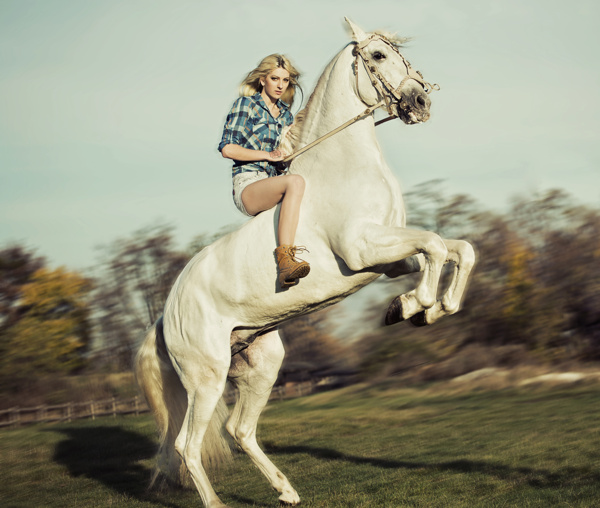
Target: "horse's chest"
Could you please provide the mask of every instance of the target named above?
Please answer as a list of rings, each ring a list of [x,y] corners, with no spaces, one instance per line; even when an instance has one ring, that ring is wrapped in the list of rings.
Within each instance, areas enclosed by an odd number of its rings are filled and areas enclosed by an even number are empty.
[[[341,201],[340,206],[347,210],[351,216],[358,216],[362,220],[369,218],[378,224],[395,225],[402,217],[404,208],[399,185],[395,177],[383,173],[366,174],[353,178],[349,185],[339,188]]]

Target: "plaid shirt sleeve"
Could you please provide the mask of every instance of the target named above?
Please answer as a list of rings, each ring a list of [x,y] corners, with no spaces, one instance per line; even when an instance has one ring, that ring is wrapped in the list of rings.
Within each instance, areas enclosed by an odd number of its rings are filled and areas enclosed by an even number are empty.
[[[250,102],[247,97],[242,96],[235,101],[227,117],[221,141],[218,147],[218,151],[222,151],[223,147],[228,144],[234,144],[242,146],[248,142],[249,134],[252,129],[252,123],[250,107]]]

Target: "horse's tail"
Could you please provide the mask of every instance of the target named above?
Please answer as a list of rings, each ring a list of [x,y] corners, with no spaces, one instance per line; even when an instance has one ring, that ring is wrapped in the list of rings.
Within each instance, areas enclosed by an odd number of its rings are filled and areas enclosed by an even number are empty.
[[[180,431],[187,409],[187,399],[186,392],[177,375],[167,354],[163,333],[162,316],[147,332],[145,338],[136,355],[134,366],[136,380],[143,393],[156,420],[159,432],[159,442],[158,461],[151,482],[151,487],[160,475],[164,474],[167,480],[182,485],[189,483],[189,474],[180,456],[175,449],[175,441]],[[202,448],[202,460],[205,467],[215,467],[227,461],[231,456],[230,445],[224,434],[224,424],[228,415],[228,410],[222,398],[214,412],[204,438]]]

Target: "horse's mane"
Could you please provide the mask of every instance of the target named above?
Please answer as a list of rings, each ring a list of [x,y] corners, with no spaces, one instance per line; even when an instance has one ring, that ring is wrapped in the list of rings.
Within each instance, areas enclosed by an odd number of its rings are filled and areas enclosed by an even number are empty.
[[[315,92],[323,80],[326,73],[324,71],[310,96],[305,107],[297,113],[292,124],[283,129],[281,141],[278,148],[285,153],[289,155],[298,149],[301,141],[305,123],[306,116],[312,103]]]
[[[387,40],[389,43],[397,48],[402,48],[407,43],[414,39],[411,37],[404,37],[400,36],[395,33],[388,32],[383,30],[378,30],[373,32],[374,35],[378,35]]]
[[[326,72],[324,71],[321,75],[318,82],[310,96],[305,107],[297,113],[292,124],[283,129],[281,141],[278,148],[289,155],[301,147],[302,136],[304,129],[306,116],[310,108],[316,91],[319,87],[321,83],[325,78]],[[379,35],[396,48],[401,48],[402,46],[413,39],[409,37],[401,37],[394,33],[387,32],[383,30],[378,30],[369,35]]]
[[[297,113],[292,124],[284,128],[282,132],[282,137],[278,149],[290,156],[300,145],[301,136],[310,99],[307,106]]]

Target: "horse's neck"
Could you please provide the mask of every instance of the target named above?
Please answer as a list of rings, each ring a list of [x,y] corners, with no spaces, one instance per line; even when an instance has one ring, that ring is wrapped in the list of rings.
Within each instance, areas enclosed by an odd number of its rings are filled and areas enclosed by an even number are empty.
[[[377,223],[403,225],[403,206],[399,184],[385,162],[375,135],[374,117],[368,116],[356,122],[300,155],[291,167],[291,171],[309,178],[311,211],[319,217],[330,217],[320,226],[325,229],[344,230],[343,224],[350,215],[366,221],[368,217]],[[367,107],[357,96],[353,82],[354,77],[351,71],[352,55],[347,47],[326,68],[306,108],[305,123],[300,136],[300,147],[312,142],[365,111]]]
[[[300,140],[301,147],[328,133],[364,111],[367,107],[357,96],[354,91],[351,72],[352,58],[349,48],[346,48],[328,65],[320,79],[309,101]],[[371,116],[359,121],[334,135],[331,139],[335,141],[336,146],[343,145],[345,153],[356,151],[364,152],[364,145],[370,146],[372,150],[380,151],[375,137],[373,116]],[[306,154],[314,153],[318,150],[311,149]],[[365,158],[373,155],[364,153]],[[360,157],[360,152],[353,155]],[[317,144],[317,148],[324,149]]]
[[[335,57],[325,69],[309,101],[302,141],[308,142],[312,137],[322,135],[343,123],[352,112],[347,110],[359,108],[361,103],[353,93],[349,93],[352,85],[349,80],[346,59],[343,51]]]

